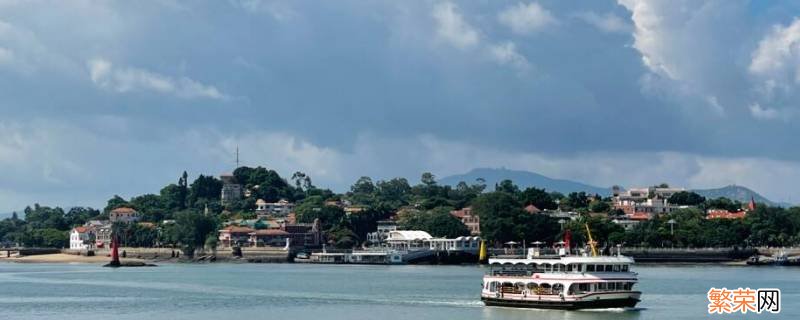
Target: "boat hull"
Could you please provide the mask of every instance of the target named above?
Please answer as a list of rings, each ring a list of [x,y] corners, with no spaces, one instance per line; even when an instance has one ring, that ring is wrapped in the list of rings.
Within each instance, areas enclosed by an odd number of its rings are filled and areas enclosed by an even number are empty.
[[[523,308],[554,309],[568,310],[589,309],[622,308],[633,308],[641,300],[631,297],[607,299],[589,299],[573,301],[534,300],[523,300],[482,297],[482,300],[486,306],[493,306]]]

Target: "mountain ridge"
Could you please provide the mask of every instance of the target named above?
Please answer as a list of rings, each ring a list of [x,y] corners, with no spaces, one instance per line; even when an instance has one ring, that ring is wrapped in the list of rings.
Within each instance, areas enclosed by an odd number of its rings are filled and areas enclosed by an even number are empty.
[[[593,194],[599,194],[603,196],[609,196],[612,188],[600,187],[572,180],[552,178],[531,171],[517,170],[502,168],[475,168],[466,173],[448,176],[439,180],[440,184],[453,186],[462,181],[471,183],[480,178],[484,178],[489,189],[494,185],[507,178],[521,188],[536,187],[565,194],[582,191]],[[687,189],[707,198],[712,198],[724,197],[742,202],[748,202],[751,198],[760,203],[764,203],[774,206],[788,207],[793,205],[785,202],[775,202],[763,196],[757,192],[747,187],[739,185],[729,185],[717,188]]]
[[[440,184],[455,186],[458,183],[462,181],[469,183],[473,182],[479,178],[485,179],[488,188],[506,179],[511,180],[522,189],[530,187],[544,188],[549,191],[555,191],[566,194],[570,192],[579,192],[581,191],[593,194],[599,194],[603,196],[609,196],[611,193],[611,188],[599,187],[571,180],[551,178],[534,172],[501,168],[497,169],[493,168],[475,168],[463,174],[447,176],[439,180]]]

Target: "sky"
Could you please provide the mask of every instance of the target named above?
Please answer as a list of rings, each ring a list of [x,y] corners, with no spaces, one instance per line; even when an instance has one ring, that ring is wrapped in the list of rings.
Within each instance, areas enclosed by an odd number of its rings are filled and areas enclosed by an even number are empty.
[[[233,171],[237,146],[242,165],[265,166],[287,176],[298,170],[309,174],[316,185],[343,192],[361,175],[377,180],[401,176],[415,183],[426,170],[442,177],[480,167],[507,167],[604,186],[640,186],[664,182],[688,188],[707,188],[735,184],[749,186],[774,201],[800,202],[800,143],[800,2],[723,0],[473,1],[297,1],[241,0],[219,1],[39,1],[0,0],[0,212],[18,210],[31,204],[102,207],[110,197],[156,193],[186,170],[191,177]]]

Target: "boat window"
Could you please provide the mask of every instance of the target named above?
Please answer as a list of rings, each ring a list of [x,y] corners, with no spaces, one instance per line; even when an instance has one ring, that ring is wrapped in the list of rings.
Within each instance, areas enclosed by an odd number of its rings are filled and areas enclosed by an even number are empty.
[[[627,265],[623,265],[622,268],[622,272],[628,272],[629,270],[629,266]]]
[[[538,286],[539,285],[533,282],[527,284],[527,288],[531,291],[534,291]]]
[[[568,272],[572,272],[573,270],[573,264],[568,264],[566,267],[566,271]]]
[[[595,265],[591,264],[587,264],[589,265],[586,265],[587,269],[587,272],[594,272],[595,270]]]
[[[517,294],[521,294],[525,288],[525,284],[521,282],[517,282],[514,286],[514,290],[513,293]]]
[[[620,267],[622,266],[618,265],[613,265],[613,271],[616,272],[620,272]]]
[[[607,272],[611,272],[612,270],[612,265],[605,265],[605,271]]]
[[[607,288],[607,283],[598,283],[598,286],[597,284],[598,291],[605,291]]]
[[[554,284],[553,284],[552,288],[553,294],[557,294],[562,292],[564,288],[562,284],[558,283]]]

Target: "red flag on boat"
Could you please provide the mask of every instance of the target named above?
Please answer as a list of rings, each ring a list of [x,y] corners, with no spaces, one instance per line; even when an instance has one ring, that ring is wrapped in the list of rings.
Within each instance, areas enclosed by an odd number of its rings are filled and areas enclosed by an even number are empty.
[[[570,229],[567,229],[564,235],[564,239],[563,239],[567,253],[571,252],[570,251],[571,245],[571,238],[572,238]]]

